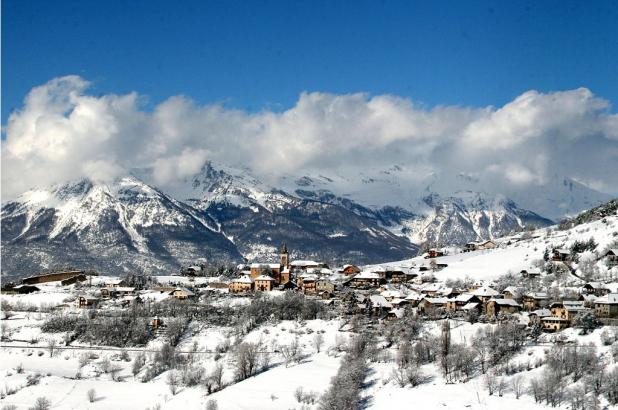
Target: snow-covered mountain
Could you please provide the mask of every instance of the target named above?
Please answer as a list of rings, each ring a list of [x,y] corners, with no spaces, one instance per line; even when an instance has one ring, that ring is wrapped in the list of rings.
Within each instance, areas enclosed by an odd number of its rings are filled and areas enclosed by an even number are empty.
[[[422,190],[406,186],[401,178],[407,171],[397,166],[371,177],[368,172],[355,178],[337,175],[285,176],[265,183],[246,168],[207,163],[200,172],[165,193],[144,181],[149,181],[148,170],[135,171],[135,176],[120,178],[110,183],[95,183],[86,179],[52,187],[31,190],[2,206],[2,252],[4,272],[27,272],[67,265],[96,268],[108,271],[170,272],[198,259],[219,260],[268,260],[276,257],[278,247],[284,242],[291,248],[293,257],[322,259],[334,263],[352,262],[360,263],[402,259],[414,254],[422,242],[459,245],[469,241],[499,237],[527,226],[548,226],[551,220],[529,210],[505,195],[478,190],[478,179],[458,176],[458,189],[449,193],[444,184],[433,176],[423,179],[428,185]],[[546,194],[558,197],[555,207],[570,211],[579,207],[596,205],[606,197],[573,181],[555,182]],[[548,204],[537,192],[539,206]]]
[[[3,273],[32,273],[42,269],[63,266],[92,267],[105,271],[117,273],[128,271],[155,272],[176,271],[181,264],[191,263],[198,257],[226,260],[236,260],[241,257],[236,248],[218,229],[214,222],[185,204],[134,178],[128,177],[119,179],[109,184],[96,184],[87,179],[46,189],[37,189],[26,192],[16,200],[2,206],[2,245]]]

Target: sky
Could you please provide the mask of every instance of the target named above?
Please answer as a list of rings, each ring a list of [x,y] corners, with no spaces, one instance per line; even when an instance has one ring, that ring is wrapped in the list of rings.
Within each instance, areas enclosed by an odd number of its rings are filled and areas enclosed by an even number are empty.
[[[165,1],[28,1],[6,0],[2,2],[2,183],[3,198],[35,185],[80,175],[107,179],[124,173],[132,166],[155,166],[155,183],[169,184],[194,172],[208,159],[247,164],[264,176],[329,168],[340,172],[339,156],[352,154],[379,167],[395,163],[413,164],[424,172],[461,173],[495,173],[511,184],[543,184],[552,173],[568,176],[601,191],[618,195],[618,117],[614,105],[618,100],[618,7],[612,2],[545,1],[541,2],[383,2]]]

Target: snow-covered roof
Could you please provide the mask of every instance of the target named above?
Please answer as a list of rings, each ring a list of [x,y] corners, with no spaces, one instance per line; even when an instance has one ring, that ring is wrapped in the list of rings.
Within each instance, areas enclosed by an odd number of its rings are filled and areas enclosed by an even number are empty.
[[[378,273],[364,271],[354,276],[354,279],[380,279],[380,277]]]
[[[409,294],[404,298],[407,300],[417,301],[422,299],[423,297],[422,295],[416,292],[413,292]]]
[[[542,300],[549,299],[549,297],[547,293],[545,292],[530,292],[532,293],[528,293],[523,297],[531,298],[539,300]]]
[[[491,297],[499,295],[500,293],[494,289],[488,286],[483,286],[479,288],[472,292],[473,295],[483,297]]]
[[[515,300],[511,299],[492,299],[487,303],[491,302],[495,302],[497,305],[506,306],[520,306]]]
[[[556,248],[555,250],[554,248],[554,252],[556,252],[560,254],[569,254],[571,253],[570,250],[560,248]]]
[[[172,294],[175,292],[180,291],[184,293],[188,296],[193,296],[195,295],[194,292],[193,292],[186,288],[182,287],[178,287],[169,293]]]
[[[427,303],[436,304],[442,304],[442,305],[447,303],[448,299],[444,297],[424,297],[423,300],[429,302]]]
[[[599,304],[618,304],[618,293],[610,293],[608,294],[600,297],[596,299],[595,299],[594,303]]]
[[[461,294],[450,300],[457,302],[467,302],[474,297],[475,297],[475,295],[468,293],[463,293],[465,294]]]
[[[402,318],[404,316],[405,312],[406,311],[402,308],[394,308],[389,311],[389,314],[393,314],[394,315],[398,318]]]
[[[387,301],[383,296],[379,295],[372,295],[370,296],[370,300],[371,302],[373,307],[377,307],[392,308],[392,304]]]
[[[462,310],[471,310],[476,308],[480,305],[479,304],[478,302],[471,302],[469,303],[468,303],[462,307]]]
[[[242,277],[234,279],[232,282],[235,283],[242,283],[249,284],[253,283],[253,279],[249,276],[243,275]]]
[[[296,260],[298,261],[293,261],[289,264],[292,266],[298,267],[299,266],[305,266],[303,267],[312,266],[319,266],[319,263],[309,260]]]
[[[548,309],[538,309],[529,313],[529,315],[537,315],[538,317],[542,317],[551,316],[551,311]]]
[[[267,275],[261,275],[257,277],[256,276],[255,281],[273,281],[275,280],[271,277]]]
[[[392,297],[393,298],[401,298],[402,296],[401,292],[397,290],[385,290],[380,294],[386,298]]]
[[[306,273],[301,275],[298,277],[302,278],[304,282],[309,281],[314,281],[318,279],[318,276],[314,274],[310,273]]]

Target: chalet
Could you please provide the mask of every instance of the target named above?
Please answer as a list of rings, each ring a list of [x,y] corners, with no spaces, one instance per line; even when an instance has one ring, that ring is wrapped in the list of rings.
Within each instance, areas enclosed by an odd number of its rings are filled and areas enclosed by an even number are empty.
[[[101,292],[101,298],[105,299],[114,298],[118,297],[131,296],[135,294],[135,287],[118,287],[106,288],[101,288],[100,294]]]
[[[401,292],[397,290],[386,290],[382,292],[381,291],[381,296],[383,296],[387,301],[391,301],[396,298],[400,299],[402,296]]]
[[[308,273],[303,274],[299,275],[297,282],[298,289],[302,291],[306,294],[316,294],[316,283],[318,279],[317,275]]]
[[[425,297],[418,303],[419,310],[424,313],[428,313],[430,314],[435,313],[437,309],[445,308],[448,299],[443,297],[436,297],[438,298],[430,297]]]
[[[357,274],[361,272],[361,269],[354,265],[349,264],[345,265],[342,265],[344,266],[340,269],[340,273],[342,273],[346,275],[353,275]]]
[[[548,309],[538,309],[528,313],[529,323],[531,325],[537,325],[541,324],[541,318],[546,317],[550,317],[552,312]]]
[[[335,284],[330,281],[326,279],[319,279],[315,281],[315,289],[318,294],[322,294],[323,292],[327,292],[331,294],[333,294],[334,293],[336,288]]]
[[[490,249],[494,249],[498,246],[497,245],[494,241],[490,240],[486,240],[477,244],[477,249],[483,250]]]
[[[366,272],[366,271],[358,274],[353,277],[349,282],[350,286],[361,288],[377,287],[380,285],[381,279],[379,274],[372,272]]]
[[[457,296],[462,293],[457,289],[452,287],[444,287],[440,289],[439,294],[441,296],[449,298],[453,298]]]
[[[517,287],[513,286],[507,286],[502,292],[503,297],[506,299],[519,299],[520,295],[520,292]]]
[[[293,261],[290,263],[290,267],[294,270],[300,270],[305,271],[309,268],[315,268],[326,267],[324,265],[314,261],[308,260],[296,260],[298,261]]]
[[[545,292],[534,292],[528,293],[523,295],[522,302],[524,310],[528,311],[532,311],[546,306],[549,300],[549,295]]]
[[[232,280],[229,285],[229,292],[237,294],[240,293],[248,293],[252,291],[254,286],[254,279],[252,279],[250,275],[244,275],[239,278]]]
[[[565,319],[569,321],[569,323],[573,323],[578,314],[588,310],[584,306],[582,302],[578,301],[564,301],[562,302],[555,302],[550,305],[549,308],[551,311],[553,317]]]
[[[423,288],[420,289],[420,293],[426,295],[430,297],[436,297],[442,294],[442,285],[439,283],[433,283],[425,285]]]
[[[402,308],[394,308],[389,311],[386,319],[389,320],[395,320],[403,318],[405,314],[405,310]]]
[[[371,295],[369,298],[373,312],[376,313],[385,313],[389,311],[393,308],[392,304],[386,300],[383,296],[379,295]]]
[[[604,283],[598,282],[589,282],[582,286],[581,291],[582,294],[593,295],[597,296],[597,297],[605,295],[610,293],[610,289],[606,287]]]
[[[557,248],[552,250],[552,261],[563,262],[567,262],[571,260],[571,254],[570,250]]]
[[[610,268],[617,266],[618,266],[618,249],[610,249],[605,253],[604,257],[607,265]]]
[[[127,284],[125,280],[119,279],[112,279],[114,280],[109,280],[104,282],[104,286],[108,288],[124,287],[128,285]]]
[[[469,292],[473,292],[480,288],[484,286],[484,283],[480,281],[476,281],[469,286],[468,289]]]
[[[476,242],[469,242],[464,245],[463,252],[469,252],[476,251],[478,248],[478,243]]]
[[[385,278],[390,281],[394,283],[401,283],[407,281],[407,277],[405,272],[401,270],[386,270],[385,273]]]
[[[469,313],[473,311],[480,313],[482,310],[482,304],[478,302],[470,302],[463,306],[461,309],[462,312]]]
[[[521,274],[523,278],[533,279],[534,278],[538,278],[541,276],[541,272],[539,269],[535,269],[529,268],[531,269],[525,269],[520,271],[520,275]]]
[[[473,295],[478,297],[482,303],[487,303],[490,299],[498,297],[500,294],[498,291],[488,286],[483,285],[483,286],[471,292]]]
[[[416,292],[413,292],[409,294],[403,299],[407,302],[406,303],[412,306],[417,306],[422,299],[423,299],[423,295],[420,294]]]
[[[508,314],[518,313],[521,309],[521,307],[515,300],[511,299],[490,299],[486,304],[486,311],[487,315],[492,316],[497,316],[499,313]]]
[[[195,298],[196,294],[188,289],[183,287],[178,287],[173,290],[173,291],[169,292],[169,296],[170,296],[176,299],[183,300]]]
[[[98,306],[99,302],[99,298],[88,296],[81,295],[76,298],[76,307],[81,308],[95,308]]]
[[[548,316],[540,318],[541,327],[542,325],[543,330],[551,332],[559,331],[568,328],[570,324],[569,320],[563,318],[552,316]]]
[[[480,303],[480,299],[476,296],[468,293],[469,294],[461,294],[453,298],[447,300],[445,307],[447,311],[457,311],[462,310],[465,305],[472,303]]]
[[[594,303],[595,315],[600,318],[618,318],[618,293],[610,293],[596,299]]]
[[[434,258],[446,256],[444,251],[440,249],[432,248],[433,249],[429,249],[425,258]]]
[[[274,287],[275,280],[270,276],[266,275],[260,275],[254,279],[254,289],[257,291],[271,291]]]

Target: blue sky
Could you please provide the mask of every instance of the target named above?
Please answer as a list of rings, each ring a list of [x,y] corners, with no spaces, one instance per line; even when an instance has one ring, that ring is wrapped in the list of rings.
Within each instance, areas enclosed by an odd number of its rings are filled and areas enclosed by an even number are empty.
[[[61,75],[76,74],[92,82],[94,95],[135,91],[147,97],[147,105],[153,106],[171,95],[184,94],[203,104],[215,102],[253,112],[265,109],[277,111],[293,107],[301,91],[319,91],[337,93],[366,92],[372,95],[387,93],[408,97],[429,107],[439,104],[472,106],[501,105],[530,88],[545,92],[586,86],[596,95],[618,104],[618,7],[615,2],[542,1],[538,2],[441,2],[351,1],[347,2],[203,1],[77,1],[3,0],[2,7],[2,124],[6,124],[8,113],[19,107],[29,89]]]

